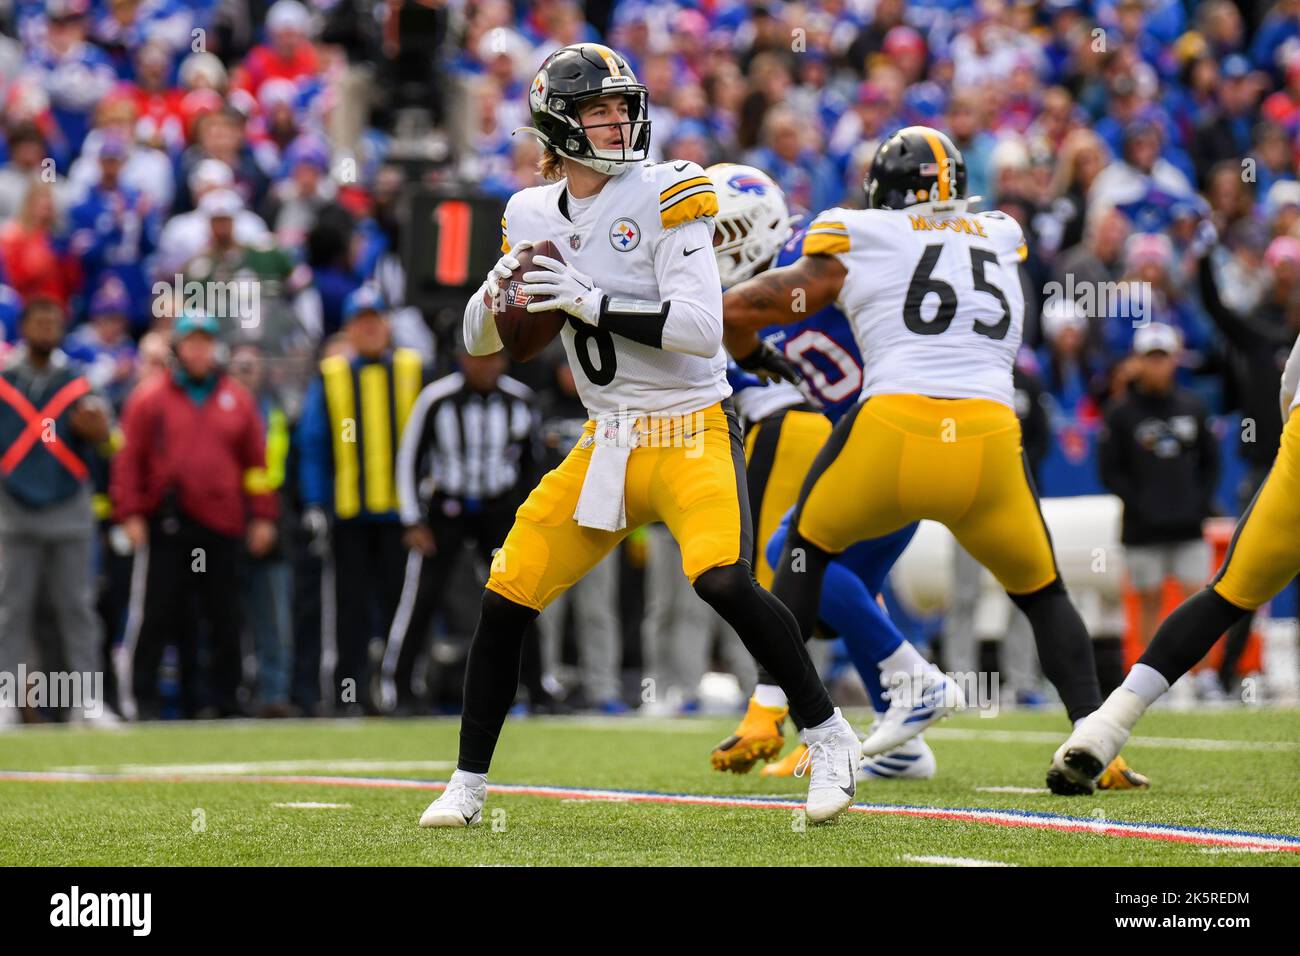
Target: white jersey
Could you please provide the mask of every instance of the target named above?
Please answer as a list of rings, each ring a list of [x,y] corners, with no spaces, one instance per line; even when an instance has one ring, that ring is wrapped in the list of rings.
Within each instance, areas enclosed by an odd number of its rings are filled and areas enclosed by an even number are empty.
[[[722,345],[721,286],[711,245],[717,197],[709,179],[695,162],[646,162],[608,180],[594,200],[579,213],[567,202],[566,181],[522,190],[509,199],[502,223],[504,253],[521,241],[553,241],[567,263],[588,276],[609,298],[609,308],[626,312],[649,311],[648,304],[671,302],[671,309],[657,321],[663,325],[661,348],[571,318],[560,333],[580,396],[591,417],[684,414],[712,405],[732,394],[725,376],[726,360]]]
[[[848,271],[836,304],[850,320],[864,360],[863,397],[879,394],[916,394],[940,398],[986,398],[1014,407],[1012,371],[1023,333],[1024,299],[1017,266],[1027,253],[1022,232],[1016,221],[1000,212],[934,212],[928,203],[903,210],[854,210],[833,208],[819,215],[809,227],[803,246],[804,254],[832,254]]]

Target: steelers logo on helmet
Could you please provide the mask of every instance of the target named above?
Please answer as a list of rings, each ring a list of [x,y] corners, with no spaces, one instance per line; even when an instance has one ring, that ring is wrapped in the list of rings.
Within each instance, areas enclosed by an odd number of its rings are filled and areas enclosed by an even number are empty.
[[[648,93],[622,55],[603,44],[585,42],[564,47],[548,56],[529,88],[529,102],[533,126],[523,128],[534,134],[548,150],[607,174],[617,175],[648,157],[651,124],[648,118]],[[584,125],[580,113],[583,102],[612,94],[624,96],[627,106],[627,119]],[[620,145],[599,149],[590,138],[591,131],[617,126],[621,129]]]
[[[967,200],[967,177],[965,161],[960,151],[946,134],[930,127],[912,126],[899,131],[888,138],[878,149],[864,183],[869,208],[884,209],[900,209],[923,202],[940,204]]]

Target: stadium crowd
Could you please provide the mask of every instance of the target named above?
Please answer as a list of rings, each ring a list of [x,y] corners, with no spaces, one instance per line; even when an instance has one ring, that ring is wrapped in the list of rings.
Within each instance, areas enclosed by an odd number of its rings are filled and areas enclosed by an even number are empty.
[[[460,354],[455,323],[439,323],[406,298],[406,189],[433,182],[500,199],[538,182],[538,143],[512,131],[528,123],[525,91],[544,55],[566,43],[598,39],[622,50],[650,91],[654,157],[752,164],[770,172],[798,213],[863,204],[862,176],[882,138],[908,124],[943,127],[965,154],[971,193],[1018,219],[1027,236],[1025,338],[1018,379],[1041,494],[1117,493],[1126,503],[1126,544],[1184,546],[1210,513],[1239,514],[1262,480],[1278,446],[1280,368],[1300,327],[1300,0],[1237,5],[1223,0],[830,0],[826,2],[465,0],[14,0],[0,25],[0,363],[0,664],[107,670],[137,716],[397,712],[457,706],[457,662],[500,524],[585,418],[560,353],[518,369]],[[669,536],[644,531],[542,619],[524,679],[533,709],[651,707],[623,684],[626,669],[661,675],[654,707],[688,709],[713,652],[746,684],[754,666],[682,579]],[[185,289],[230,279],[256,293],[250,310],[196,308]],[[424,170],[395,160],[401,144],[427,133],[446,147]],[[500,415],[503,438],[485,451],[472,427]],[[360,423],[359,449],[335,444],[341,421]],[[1138,413],[1164,423],[1161,435],[1132,436]],[[64,439],[59,455],[39,447],[42,427]]]

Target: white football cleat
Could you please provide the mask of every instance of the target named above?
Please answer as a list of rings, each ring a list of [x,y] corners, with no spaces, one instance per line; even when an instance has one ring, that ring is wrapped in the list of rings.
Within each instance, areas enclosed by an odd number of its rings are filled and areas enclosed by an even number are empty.
[[[861,753],[865,758],[891,751],[920,734],[932,725],[967,706],[961,686],[936,668],[931,668],[910,680],[905,680],[886,692],[890,702],[889,709],[878,720],[862,744]]]
[[[898,747],[885,753],[864,758],[858,769],[856,777],[859,782],[867,782],[884,779],[931,779],[937,770],[937,762],[933,752],[921,735],[917,735]]]
[[[1047,777],[1047,783],[1052,792],[1059,795],[1085,795],[1095,792],[1097,780],[1119,753],[1131,732],[1099,709],[1081,720],[1067,739],[1055,753]]]
[[[839,709],[835,707],[833,720],[823,729],[805,729],[805,738],[808,748],[795,769],[795,775],[801,777],[811,768],[809,791],[805,809],[807,817],[814,824],[832,819],[852,804],[856,791],[855,773],[858,761],[858,737]]]
[[[461,783],[451,782],[443,793],[425,810],[420,819],[419,826],[424,828],[443,827],[467,827],[481,823],[483,807],[485,803],[487,790],[486,786],[478,787],[471,787]]]

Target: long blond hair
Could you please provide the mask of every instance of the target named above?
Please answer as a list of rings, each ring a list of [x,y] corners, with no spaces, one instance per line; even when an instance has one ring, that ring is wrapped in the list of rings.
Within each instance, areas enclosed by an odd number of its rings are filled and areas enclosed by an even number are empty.
[[[542,178],[550,182],[557,181],[565,177],[563,158],[548,147],[544,147],[538,162],[538,171]]]

